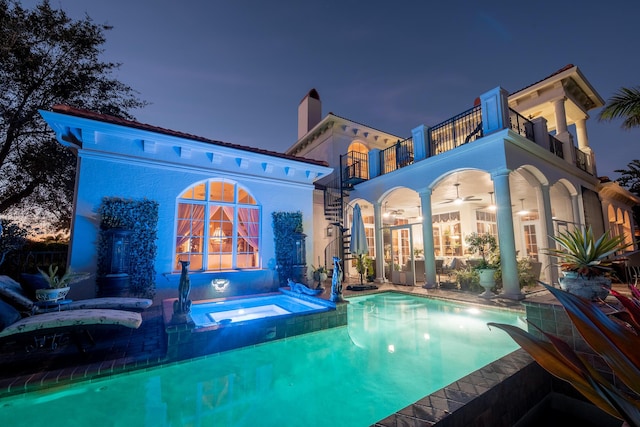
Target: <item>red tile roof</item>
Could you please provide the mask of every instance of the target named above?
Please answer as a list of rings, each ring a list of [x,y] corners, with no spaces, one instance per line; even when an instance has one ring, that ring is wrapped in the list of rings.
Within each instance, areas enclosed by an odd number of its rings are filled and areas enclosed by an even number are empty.
[[[312,164],[320,166],[328,166],[328,162],[324,161],[289,155],[283,153],[252,147],[214,140],[190,134],[159,127],[147,124],[98,113],[92,111],[76,108],[66,105],[57,104],[52,107],[52,111],[73,116],[85,118],[103,122],[138,129],[171,136],[183,138],[219,146],[272,156],[294,161],[298,161]]]
[[[512,95],[515,94],[535,85],[552,77],[570,69],[576,66],[573,65],[575,64],[568,64],[563,67],[557,71],[546,77],[536,82],[530,84],[525,87],[511,93],[508,95]]]

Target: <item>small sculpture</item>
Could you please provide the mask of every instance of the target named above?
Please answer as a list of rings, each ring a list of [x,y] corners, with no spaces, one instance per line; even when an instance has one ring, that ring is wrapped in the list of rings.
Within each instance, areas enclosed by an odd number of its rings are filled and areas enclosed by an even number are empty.
[[[333,257],[334,269],[333,268],[332,282],[331,295],[330,300],[333,302],[343,302],[344,300],[342,296],[343,287],[342,282],[343,273],[340,262],[341,261],[339,257]]]
[[[190,261],[180,261],[182,268],[178,291],[178,300],[174,301],[174,317],[181,319],[187,320],[187,316],[190,312],[191,302],[188,298],[190,291],[190,280],[188,276],[188,268]]]
[[[305,285],[301,283],[297,283],[290,279],[287,279],[288,285],[289,286],[291,291],[293,292],[305,294],[310,295],[317,295],[323,292],[323,288],[322,290],[314,289],[316,290],[312,289]]]

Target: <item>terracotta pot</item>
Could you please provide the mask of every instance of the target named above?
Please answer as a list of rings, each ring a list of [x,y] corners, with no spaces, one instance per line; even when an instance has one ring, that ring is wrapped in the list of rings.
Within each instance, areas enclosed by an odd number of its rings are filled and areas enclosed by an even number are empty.
[[[597,276],[590,278],[585,277],[581,275],[576,275],[574,278],[572,274],[571,278],[567,276],[559,278],[560,288],[572,294],[591,300],[605,299],[609,293],[611,286],[611,280],[603,276]]]

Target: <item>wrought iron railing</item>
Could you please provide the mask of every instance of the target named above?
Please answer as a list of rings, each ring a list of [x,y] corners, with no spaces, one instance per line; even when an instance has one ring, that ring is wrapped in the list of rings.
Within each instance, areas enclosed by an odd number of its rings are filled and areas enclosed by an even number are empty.
[[[576,161],[576,166],[582,170],[586,172],[591,173],[589,169],[588,159],[588,155],[582,151],[578,148],[574,146]]]
[[[343,179],[348,182],[355,181],[360,182],[369,178],[368,163],[368,153],[363,153],[352,151],[340,157],[343,174]]]
[[[562,141],[559,140],[552,135],[549,134],[549,148],[551,152],[560,158],[564,159],[563,148],[563,146]]]
[[[411,137],[401,141],[400,140],[395,144],[385,149],[380,152],[380,159],[379,159],[381,167],[380,173],[383,174],[389,173],[396,170],[414,163],[414,152],[413,139]]]
[[[514,110],[510,108],[509,111],[509,123],[511,130],[512,130],[523,136],[531,141],[535,142],[533,122],[532,122]]]
[[[482,113],[481,106],[478,105],[435,126],[430,129],[430,140],[431,144],[430,151],[431,156],[446,152],[466,143],[479,139],[483,136],[482,127]]]

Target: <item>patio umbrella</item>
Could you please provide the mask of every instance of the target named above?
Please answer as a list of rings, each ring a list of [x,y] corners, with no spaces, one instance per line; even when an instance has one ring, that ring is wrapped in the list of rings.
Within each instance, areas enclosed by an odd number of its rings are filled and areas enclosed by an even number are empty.
[[[356,203],[353,210],[353,218],[351,232],[351,237],[349,249],[352,254],[356,255],[361,263],[365,254],[368,254],[368,245],[365,232],[364,223],[362,217],[360,205]],[[363,272],[360,272],[361,286],[363,283]]]

